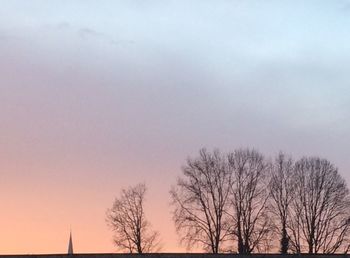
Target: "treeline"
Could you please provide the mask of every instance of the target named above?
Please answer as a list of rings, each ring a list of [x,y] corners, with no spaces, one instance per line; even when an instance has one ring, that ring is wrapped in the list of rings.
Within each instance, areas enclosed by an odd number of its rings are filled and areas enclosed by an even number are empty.
[[[240,149],[227,153],[221,153],[218,149],[212,152],[202,149],[197,157],[188,159],[182,170],[182,174],[170,191],[173,210],[173,220],[182,243],[188,247],[199,246],[206,252],[214,253],[229,252],[236,252],[241,254],[279,252],[283,254],[290,253],[330,254],[337,253],[347,253],[350,248],[350,199],[349,190],[344,179],[340,176],[336,167],[328,160],[317,157],[304,157],[298,160],[281,153],[271,161],[255,150],[247,149]],[[107,221],[115,233],[114,239],[117,247],[124,251],[141,253],[158,251],[159,245],[159,234],[151,229],[145,217],[143,206],[146,189],[144,183],[122,190],[121,196],[116,199],[112,208],[107,211]]]

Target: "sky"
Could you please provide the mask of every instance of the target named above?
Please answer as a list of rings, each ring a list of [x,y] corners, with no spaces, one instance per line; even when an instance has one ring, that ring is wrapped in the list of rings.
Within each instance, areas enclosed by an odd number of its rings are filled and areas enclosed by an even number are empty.
[[[255,148],[270,157],[282,150],[296,158],[306,155],[327,158],[339,168],[339,173],[350,183],[350,161],[349,157],[350,135],[350,1],[340,0],[214,0],[68,0],[0,0],[0,253],[67,253],[69,232],[72,228],[75,252],[116,252],[112,239],[112,233],[105,223],[105,213],[123,188],[143,182],[148,186],[146,214],[155,229],[161,233],[164,252],[183,251],[172,223],[169,190],[175,183],[188,156],[195,157],[201,147],[226,151],[244,147]]]

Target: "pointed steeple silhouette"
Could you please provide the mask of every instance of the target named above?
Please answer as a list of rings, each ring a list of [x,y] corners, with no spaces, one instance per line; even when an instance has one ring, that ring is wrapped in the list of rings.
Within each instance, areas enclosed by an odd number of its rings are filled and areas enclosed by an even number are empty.
[[[68,246],[68,255],[72,255],[73,253],[73,245],[72,236],[72,232],[70,231],[69,241]]]

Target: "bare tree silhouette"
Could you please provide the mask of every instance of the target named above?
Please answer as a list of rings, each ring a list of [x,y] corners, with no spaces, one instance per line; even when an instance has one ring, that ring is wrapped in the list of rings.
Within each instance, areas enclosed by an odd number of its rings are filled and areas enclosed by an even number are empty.
[[[187,160],[187,164],[183,168],[183,175],[177,180],[177,184],[170,191],[174,208],[173,217],[177,230],[181,237],[181,241],[186,243],[188,248],[196,244],[200,245],[208,252],[216,253],[226,251],[236,251],[241,254],[248,254],[256,252],[270,252],[278,238],[281,254],[287,254],[288,252],[299,253],[307,252],[312,254],[321,253],[329,254],[342,252],[347,253],[350,247],[350,195],[345,181],[338,173],[337,169],[329,161],[318,158],[304,158],[296,162],[281,152],[273,162],[268,162],[258,151],[247,149],[238,149],[223,156],[218,150],[211,153],[202,148],[197,158]],[[232,242],[238,246],[232,248]]]
[[[290,217],[290,206],[293,199],[293,195],[294,181],[293,179],[294,163],[292,159],[281,152],[276,158],[273,164],[271,164],[270,177],[270,212],[274,218],[274,227],[280,236],[280,252],[287,255],[289,247],[289,238],[287,230],[288,224]]]
[[[343,178],[339,175],[337,170],[334,165],[327,160],[314,157],[316,158],[303,158],[295,163],[295,172],[294,177],[295,183],[293,200],[291,206],[291,222],[289,226],[293,251],[298,252],[307,252],[311,254],[322,253],[328,254],[337,252],[342,248],[346,249],[349,242],[350,226],[350,202],[349,191]]]
[[[106,218],[107,223],[115,233],[114,237],[114,241],[118,249],[133,253],[145,253],[157,251],[159,247],[159,232],[150,230],[150,224],[146,219],[144,211],[144,204],[146,189],[145,184],[140,184],[122,190],[120,197],[115,199],[112,209],[107,209]]]
[[[176,185],[170,192],[174,208],[173,217],[176,228],[181,237],[181,241],[187,244],[188,249],[195,244],[201,245],[207,252],[217,253],[223,250],[223,244],[227,238],[230,231],[228,222],[225,215],[226,210],[229,203],[229,198],[232,181],[232,174],[224,157],[217,151],[210,153],[203,148],[196,159],[188,159],[186,166],[183,167],[183,177],[179,178]]]
[[[231,197],[232,209],[230,213],[234,227],[233,234],[237,241],[237,249],[240,254],[249,254],[255,251],[259,251],[266,248],[265,243],[269,242],[268,238],[271,231],[271,227],[268,215],[267,203],[269,195],[267,186],[268,184],[268,166],[261,154],[253,150],[245,149],[247,150],[236,150],[228,155],[229,164],[233,172],[233,184],[231,189],[232,193]]]

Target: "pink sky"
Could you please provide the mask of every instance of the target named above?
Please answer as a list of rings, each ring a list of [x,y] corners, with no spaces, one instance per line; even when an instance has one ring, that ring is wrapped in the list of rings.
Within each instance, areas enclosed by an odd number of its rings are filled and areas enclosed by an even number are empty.
[[[285,1],[268,1],[262,5],[257,1],[171,1],[166,5],[161,1],[90,1],[2,0],[0,18],[0,253],[66,253],[70,228],[72,228],[75,252],[113,252],[112,235],[105,222],[105,212],[123,187],[143,182],[148,186],[146,214],[156,230],[160,231],[164,244],[163,252],[184,251],[178,244],[171,216],[169,192],[188,156],[195,156],[200,148],[230,150],[241,147],[254,147],[270,157],[282,150],[298,158],[304,155],[317,155],[327,158],[339,167],[340,174],[350,183],[350,162],[348,156],[350,117],[349,69],[350,49],[348,2],[344,1]]]

